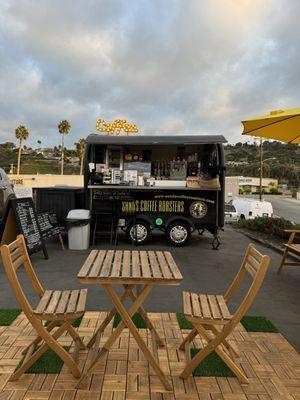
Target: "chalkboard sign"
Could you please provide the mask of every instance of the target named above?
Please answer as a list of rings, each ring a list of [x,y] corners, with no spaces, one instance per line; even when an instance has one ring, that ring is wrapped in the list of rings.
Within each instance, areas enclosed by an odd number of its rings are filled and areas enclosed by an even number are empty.
[[[29,198],[18,198],[10,200],[5,215],[2,238],[0,243],[6,243],[15,240],[16,235],[19,233],[24,235],[25,240],[28,252],[30,254],[43,250],[44,255],[47,260],[48,255],[39,225],[37,216],[32,198],[28,197]]]

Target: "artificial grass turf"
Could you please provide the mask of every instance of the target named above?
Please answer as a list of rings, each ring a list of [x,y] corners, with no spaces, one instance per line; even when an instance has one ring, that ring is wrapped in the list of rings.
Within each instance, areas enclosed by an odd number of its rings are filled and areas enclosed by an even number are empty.
[[[8,326],[20,315],[21,311],[20,309],[0,309],[0,326]]]
[[[183,313],[177,312],[176,314],[178,323],[181,330],[182,329],[193,329],[193,327],[192,323],[187,320]]]
[[[147,326],[144,320],[139,313],[135,313],[133,317],[133,321],[136,327],[136,328],[141,329],[146,329],[147,327]],[[119,324],[121,320],[120,315],[117,313],[114,318],[113,324],[113,328],[116,328]]]
[[[248,332],[261,332],[274,333],[278,333],[279,331],[270,320],[265,317],[261,316],[249,316],[245,315],[241,320],[241,323]]]
[[[42,356],[24,373],[39,374],[56,374],[60,373],[61,370],[64,364],[64,363],[61,359],[52,349],[48,348]],[[24,358],[24,356],[18,365],[17,369],[22,365]],[[63,346],[63,348],[67,351],[69,351],[70,347],[71,346]]]
[[[223,361],[215,352],[212,352],[199,364],[193,372],[193,376],[203,376],[208,377],[212,376],[221,377],[235,377],[235,375]],[[198,349],[191,349],[191,357],[193,358],[200,350]]]
[[[262,316],[245,316],[241,319],[241,323],[248,332],[258,332],[279,333],[278,329],[274,326],[272,322],[266,318]],[[182,329],[193,329],[193,325],[188,321],[182,313],[176,313],[179,326]]]

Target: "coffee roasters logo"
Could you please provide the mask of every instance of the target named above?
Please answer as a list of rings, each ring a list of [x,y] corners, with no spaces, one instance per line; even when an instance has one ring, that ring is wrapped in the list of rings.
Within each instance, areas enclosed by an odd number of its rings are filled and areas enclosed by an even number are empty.
[[[200,201],[194,201],[190,206],[189,211],[190,209],[190,213],[193,218],[200,219],[204,217],[207,213],[207,206],[204,202]]]

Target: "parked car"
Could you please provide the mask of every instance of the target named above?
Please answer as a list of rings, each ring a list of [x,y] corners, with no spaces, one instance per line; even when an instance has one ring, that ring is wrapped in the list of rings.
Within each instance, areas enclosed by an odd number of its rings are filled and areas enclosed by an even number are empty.
[[[5,208],[9,199],[14,198],[15,198],[15,192],[14,194],[13,184],[12,184],[4,170],[0,168],[0,226],[2,220]]]
[[[232,204],[225,204],[225,223],[231,223],[236,222],[238,221],[240,217],[234,205]]]
[[[267,201],[258,201],[254,199],[240,198],[235,198],[231,203],[236,209],[241,219],[253,219],[256,217],[273,217],[273,208],[271,203]]]

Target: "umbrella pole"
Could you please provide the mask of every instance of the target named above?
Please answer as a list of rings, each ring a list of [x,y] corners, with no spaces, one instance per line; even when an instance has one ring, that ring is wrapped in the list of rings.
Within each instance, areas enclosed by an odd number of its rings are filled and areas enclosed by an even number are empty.
[[[259,198],[261,202],[262,200],[262,186],[263,170],[263,140],[264,139],[260,138],[260,189]]]

